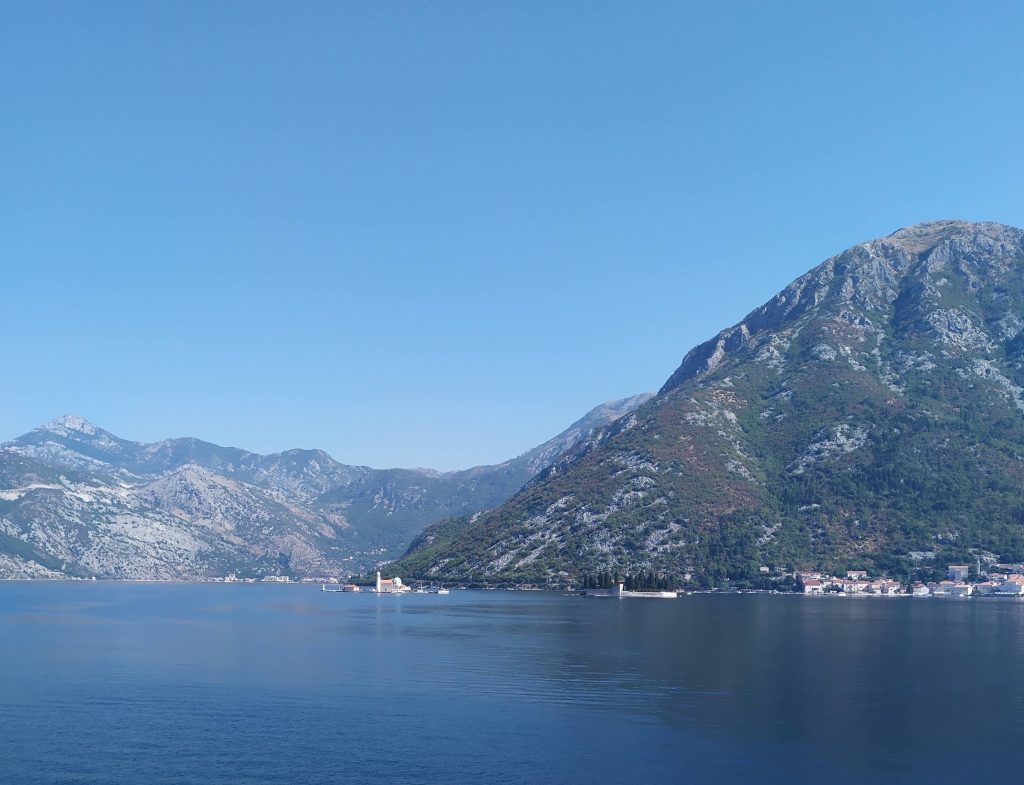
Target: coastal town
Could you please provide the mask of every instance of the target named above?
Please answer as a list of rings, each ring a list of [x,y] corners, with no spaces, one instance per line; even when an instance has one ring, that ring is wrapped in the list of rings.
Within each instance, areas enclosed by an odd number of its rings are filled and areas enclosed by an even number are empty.
[[[817,572],[798,573],[798,585],[804,595],[838,594],[843,595],[937,597],[1024,597],[1024,564],[995,564],[986,575],[976,570],[973,576],[969,565],[950,564],[945,580],[929,582],[913,582],[908,585],[889,578],[870,578],[865,570],[849,570],[843,578]]]

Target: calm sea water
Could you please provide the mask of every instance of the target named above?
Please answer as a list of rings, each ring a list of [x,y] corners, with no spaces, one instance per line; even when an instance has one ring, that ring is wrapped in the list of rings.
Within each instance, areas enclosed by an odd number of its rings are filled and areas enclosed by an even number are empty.
[[[691,595],[675,601],[586,599],[551,594],[454,591],[449,597],[326,594],[305,586],[0,583],[0,782],[24,784],[244,783],[587,783],[957,783],[1019,774],[1024,766],[1024,602],[809,597]]]

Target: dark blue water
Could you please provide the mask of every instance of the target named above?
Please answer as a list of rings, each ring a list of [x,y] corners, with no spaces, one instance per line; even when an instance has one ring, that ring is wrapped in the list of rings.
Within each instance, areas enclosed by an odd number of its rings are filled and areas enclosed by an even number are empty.
[[[269,586],[0,583],[0,783],[214,783],[506,783],[949,783],[1020,774],[1024,760],[1024,602],[690,595],[675,601],[586,599],[535,593],[453,592],[449,597],[324,594],[307,586]]]

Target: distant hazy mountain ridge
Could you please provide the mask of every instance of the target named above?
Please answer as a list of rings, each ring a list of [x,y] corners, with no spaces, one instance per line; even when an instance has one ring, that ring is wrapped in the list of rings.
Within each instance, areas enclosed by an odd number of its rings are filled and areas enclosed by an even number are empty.
[[[77,416],[62,416],[0,447],[0,577],[53,577],[61,575],[151,579],[196,577],[228,573],[322,575],[367,569],[383,558],[400,553],[423,527],[437,519],[497,506],[578,440],[647,399],[647,395],[599,406],[556,438],[508,462],[456,472],[399,469],[383,470],[341,464],[321,450],[292,450],[267,456],[184,437],[147,444],[124,440]]]
[[[736,324],[689,352],[655,398],[567,453],[499,509],[429,527],[398,567],[406,574],[463,581],[565,584],[588,572],[654,570],[692,579],[702,585],[754,580],[763,570],[854,564],[907,575],[919,564],[944,557],[1020,560],[1024,553],[1024,232],[999,224],[946,221],[918,225],[852,248],[822,263]]]

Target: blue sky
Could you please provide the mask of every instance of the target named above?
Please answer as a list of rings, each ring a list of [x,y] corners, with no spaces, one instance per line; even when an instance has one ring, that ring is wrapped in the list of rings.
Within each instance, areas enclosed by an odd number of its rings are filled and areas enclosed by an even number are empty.
[[[501,460],[539,443],[603,400],[659,388],[690,347],[742,317],[806,269],[850,245],[923,220],[956,217],[1024,225],[1024,68],[1020,56],[1024,6],[1014,3],[766,3],[601,2],[94,2],[11,2],[0,5],[0,439],[12,437],[62,413],[78,413],[124,437],[149,440],[185,434],[260,451],[319,445],[347,463],[454,468]]]

